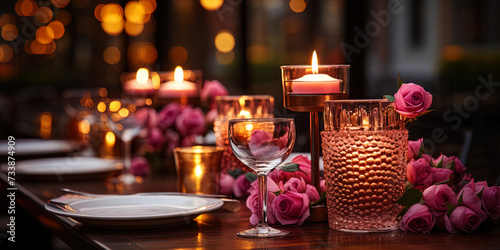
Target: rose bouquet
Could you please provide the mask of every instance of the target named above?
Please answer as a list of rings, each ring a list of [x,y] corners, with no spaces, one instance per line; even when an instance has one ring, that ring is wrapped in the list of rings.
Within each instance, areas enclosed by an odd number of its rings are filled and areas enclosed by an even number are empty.
[[[187,147],[204,143],[204,135],[208,128],[213,125],[214,120],[217,115],[215,96],[224,95],[228,94],[226,88],[219,82],[215,80],[213,81],[205,81],[204,85],[200,93],[200,98],[203,105],[199,107],[188,105],[184,105],[174,102],[168,104],[157,111],[153,108],[140,110],[137,115],[138,119],[148,119],[148,124],[147,128],[141,135],[146,140],[141,150],[143,155],[133,160],[131,169],[133,174],[140,176],[144,176],[150,173],[147,169],[153,166],[153,171],[159,171],[155,168],[161,167],[164,156],[172,158],[173,150],[177,147]]]
[[[400,228],[405,231],[428,233],[433,229],[447,229],[450,233],[463,232],[469,233],[478,229],[483,222],[490,220],[496,220],[500,218],[500,187],[489,187],[485,181],[477,182],[469,175],[465,174],[466,168],[459,159],[453,156],[449,157],[442,154],[437,158],[433,158],[425,152],[423,145],[423,139],[409,142],[408,153],[407,177],[408,181],[407,189],[403,195],[397,202],[405,207],[401,214]]]
[[[279,223],[283,225],[294,224],[300,225],[310,216],[310,206],[321,203],[324,200],[326,187],[324,178],[320,180],[320,192],[311,184],[311,162],[309,158],[302,155],[293,158],[291,162],[278,167],[269,173],[268,178],[268,224],[275,224]],[[221,175],[220,185],[220,193],[228,195],[233,195],[237,197],[247,197],[246,202],[247,207],[252,213],[250,219],[250,223],[254,225],[258,224],[258,194],[256,176],[253,172],[242,173],[240,169]]]

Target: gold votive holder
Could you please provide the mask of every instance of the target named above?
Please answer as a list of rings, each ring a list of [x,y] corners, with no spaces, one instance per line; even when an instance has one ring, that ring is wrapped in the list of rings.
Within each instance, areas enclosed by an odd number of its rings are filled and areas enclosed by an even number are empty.
[[[229,120],[235,118],[274,118],[274,97],[267,95],[244,95],[242,96],[217,96],[216,99],[218,111],[218,115],[214,122],[214,129],[216,140],[216,145],[224,148],[224,151],[221,162],[221,171],[226,172],[231,170],[240,169],[244,171],[248,170],[245,164],[241,163],[234,155],[231,148],[228,138],[228,128]]]
[[[321,132],[325,176],[327,192],[327,199],[328,219],[330,228],[341,231],[354,232],[378,232],[391,231],[398,228],[397,217],[402,208],[399,204],[395,203],[404,192],[406,175],[406,161],[408,132],[401,117],[391,106],[389,101],[380,99],[372,100],[338,100],[325,102],[325,131]]]
[[[223,148],[214,146],[194,146],[192,147],[179,147],[174,150],[174,155],[177,173],[178,191],[185,193],[206,194],[219,194],[219,188],[220,166]]]

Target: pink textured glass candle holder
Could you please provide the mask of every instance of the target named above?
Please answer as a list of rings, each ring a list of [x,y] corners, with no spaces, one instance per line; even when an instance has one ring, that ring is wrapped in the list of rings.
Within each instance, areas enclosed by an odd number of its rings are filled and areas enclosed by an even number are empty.
[[[228,170],[241,169],[247,172],[247,167],[236,158],[233,153],[228,138],[228,129],[229,119],[236,118],[273,118],[274,98],[269,95],[251,95],[245,96],[220,96],[216,97],[218,109],[218,115],[214,123],[214,129],[216,140],[216,145],[224,148],[224,150],[221,162],[221,169],[222,173],[226,173]]]
[[[338,100],[325,102],[325,131],[321,132],[325,176],[326,180],[327,194],[328,219],[330,228],[341,231],[358,232],[371,232],[390,231],[398,228],[396,218],[402,207],[394,202],[404,193],[406,174],[406,159],[408,140],[408,133],[400,116],[392,107],[388,100]]]

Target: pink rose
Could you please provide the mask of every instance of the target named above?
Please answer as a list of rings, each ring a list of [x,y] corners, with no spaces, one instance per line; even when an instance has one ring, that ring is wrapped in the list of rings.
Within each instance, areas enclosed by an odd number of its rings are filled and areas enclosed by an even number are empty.
[[[178,115],[182,112],[183,108],[179,103],[174,102],[167,105],[159,111],[158,115],[159,123],[159,127],[164,130],[174,125]]]
[[[425,189],[423,193],[423,198],[427,206],[435,211],[437,215],[447,212],[446,202],[455,206],[457,205],[457,198],[453,190],[448,185],[442,184],[440,185],[433,185]]]
[[[292,162],[298,164],[301,171],[291,172],[283,172],[283,176],[287,179],[291,178],[292,177],[303,178],[306,182],[307,184],[311,184],[311,161],[307,156],[299,155],[292,159]]]
[[[307,184],[306,187],[305,193],[307,194],[310,202],[313,203],[319,201],[321,197],[320,196],[317,190],[314,186]]]
[[[165,138],[162,131],[158,128],[154,127],[156,128],[152,128],[149,134],[147,139],[147,143],[154,151],[158,151],[161,150],[165,142]]]
[[[452,156],[451,158],[453,158],[455,164],[455,168],[454,172],[459,173],[457,174],[462,175],[466,170],[466,168],[457,157]]]
[[[323,178],[321,181],[320,179],[320,186],[319,184],[320,188],[320,191],[321,193],[326,192],[326,182]]]
[[[178,133],[172,129],[168,129],[165,134],[165,140],[167,143],[167,145],[165,151],[167,155],[172,155],[175,148],[179,146],[180,141],[180,137]]]
[[[235,180],[231,175],[225,173],[221,173],[220,175],[219,186],[219,192],[220,194],[230,196],[232,193],[232,188],[234,184]]]
[[[215,121],[218,115],[218,113],[217,109],[212,109],[206,114],[205,121],[208,124],[213,124]]]
[[[428,207],[424,205],[418,203],[413,205],[412,205],[404,215],[401,220],[399,226],[401,230],[405,231],[427,233],[431,231],[434,226],[435,222],[434,217]]]
[[[416,160],[412,159],[407,165],[407,178],[411,183],[415,185],[415,189],[416,188],[423,190],[432,184],[433,178],[431,171],[431,167],[428,160],[424,158],[420,158]]]
[[[151,108],[141,108],[141,109],[137,111],[135,115],[136,119],[136,120],[139,124],[143,124],[147,123],[147,127],[150,128],[154,128],[158,125],[159,121],[158,115],[157,114],[155,110]]]
[[[250,218],[250,223],[253,225],[257,225],[259,221],[259,197],[258,192],[259,191],[255,190],[251,192],[246,201],[246,205],[248,209],[252,212],[252,214]],[[276,198],[276,196],[273,192],[269,191],[268,192],[268,198],[267,215],[268,223],[271,224],[276,224],[277,220],[276,219],[274,210],[272,206],[271,205]]]
[[[415,118],[420,114],[425,111],[431,106],[432,102],[432,95],[426,91],[420,86],[412,83],[402,85],[394,96],[395,100],[393,103],[395,110],[402,115],[407,118]]]
[[[198,144],[197,137],[197,135],[193,134],[184,137],[181,142],[181,146],[184,147],[189,147]]]
[[[423,150],[423,138],[422,138],[415,141],[408,141],[408,150],[407,159],[408,163],[411,159],[417,159],[422,154]]]
[[[485,181],[479,182],[474,182],[474,180],[472,180],[459,191],[458,197],[462,196],[463,202],[464,203],[471,203],[478,207],[481,207],[481,199],[477,196],[485,186],[486,188],[487,184]]]
[[[275,168],[273,171],[269,172],[268,177],[272,179],[274,182],[278,183],[283,180],[283,177],[285,172],[279,168]]]
[[[456,207],[449,216],[447,215],[444,216],[446,229],[451,233],[456,233],[460,231],[464,232],[469,233],[478,228],[483,221],[487,219],[487,215],[480,207],[473,204],[464,204],[464,205]]]
[[[290,191],[294,192],[303,193],[306,191],[306,184],[304,180],[305,179],[299,178],[301,179],[293,177],[284,183],[284,191]]]
[[[195,134],[201,134],[205,132],[205,120],[204,115],[201,109],[199,108],[186,107],[178,116],[175,122],[176,128],[182,136],[190,135]]]
[[[246,175],[244,174],[242,174],[237,177],[233,186],[233,194],[237,197],[243,197],[249,194],[250,182],[246,179]]]
[[[500,218],[500,187],[496,186],[492,187],[484,187],[482,195],[482,206],[483,208],[490,217],[494,220],[496,220]]]
[[[141,176],[143,177],[149,175],[150,171],[150,165],[147,159],[143,157],[139,156],[140,157],[134,157],[131,162],[131,168],[130,170],[133,175],[137,176]]]
[[[432,184],[443,182],[449,180],[450,180],[450,175],[453,173],[452,170],[448,169],[440,168],[435,168],[431,167],[432,179]]]
[[[276,197],[273,202],[272,205],[276,218],[282,225],[295,224],[300,225],[310,216],[309,205],[309,199],[308,195],[304,193],[288,192],[284,192]]]
[[[208,80],[204,82],[204,86],[200,92],[200,97],[202,101],[206,101],[210,102],[210,104],[211,108],[216,107],[215,97],[218,96],[223,96],[228,95],[228,91],[227,90],[219,81],[215,80],[209,81]]]

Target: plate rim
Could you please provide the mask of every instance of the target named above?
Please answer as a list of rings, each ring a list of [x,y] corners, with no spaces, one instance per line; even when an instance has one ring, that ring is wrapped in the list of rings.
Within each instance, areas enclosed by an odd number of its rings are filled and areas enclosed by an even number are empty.
[[[119,161],[101,158],[95,157],[70,156],[72,157],[65,157],[43,158],[32,159],[17,161],[16,164],[16,174],[22,175],[39,176],[51,176],[56,175],[61,176],[78,175],[93,174],[113,172],[122,170],[122,168]],[[58,173],[54,171],[48,172],[38,172],[26,171],[26,167],[23,167],[23,164],[34,162],[40,162],[61,161],[69,158],[78,158],[82,159],[82,163],[85,164],[85,160],[92,159],[102,160],[103,162],[107,161],[109,164],[109,166],[104,166],[101,168],[96,168],[91,171],[76,171],[66,172],[62,171]],[[0,166],[0,170],[3,172],[7,172],[8,164],[2,163]]]
[[[53,208],[48,204],[50,200],[44,204],[45,209],[50,212],[59,215],[72,218],[78,221],[80,219],[85,220],[89,225],[88,221],[142,221],[158,219],[166,219],[197,215],[204,213],[213,211],[223,206],[223,201],[219,199],[215,198],[194,197],[174,195],[153,195],[149,196],[135,195],[118,195],[114,196],[98,198],[84,199],[77,201],[69,202],[68,205],[72,206],[72,205],[91,201],[115,199],[127,199],[131,198],[136,199],[142,199],[154,197],[158,197],[184,199],[198,199],[207,201],[207,205],[190,210],[191,211],[172,213],[164,213],[151,215],[127,216],[115,216],[111,217],[107,216],[99,216],[77,213],[67,212]]]
[[[33,151],[31,152],[23,153],[23,151],[17,151],[17,147],[15,153],[15,154],[20,156],[41,155],[47,154],[68,153],[77,150],[79,146],[80,145],[76,142],[71,141],[62,139],[50,139],[30,138],[21,138],[14,140],[16,142],[16,146],[20,141],[31,142],[36,142],[38,143],[43,142],[56,142],[61,144],[62,146],[58,149],[54,149],[38,151],[38,152]],[[7,150],[0,150],[0,156],[6,156],[8,152]],[[8,140],[1,140],[0,142],[8,142]]]

